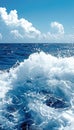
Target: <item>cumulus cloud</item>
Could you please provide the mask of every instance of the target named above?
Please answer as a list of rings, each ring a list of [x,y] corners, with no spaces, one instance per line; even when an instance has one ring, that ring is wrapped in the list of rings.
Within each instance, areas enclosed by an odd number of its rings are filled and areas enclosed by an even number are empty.
[[[18,21],[18,17],[17,12],[16,10],[9,11],[11,12],[8,14],[7,13],[6,8],[2,8],[1,6],[0,11],[0,13],[1,17],[6,24],[9,25],[16,25]]]
[[[3,21],[5,25],[8,29],[6,30],[8,30],[12,33],[10,34],[15,34],[15,37],[19,37],[23,38],[27,37],[29,38],[33,38],[40,37],[38,36],[42,33],[40,31],[35,28],[32,24],[32,23],[27,20],[23,18],[19,19],[18,16],[17,11],[15,10],[11,10],[9,14],[7,12],[6,8],[2,8],[1,6],[0,11],[1,22],[2,21]]]
[[[64,29],[63,25],[58,22],[51,22],[51,27],[56,29],[57,33],[62,34],[64,34]]]
[[[61,23],[54,21],[55,22],[51,22],[49,30],[49,32],[45,33],[41,33],[41,31],[35,28],[32,23],[27,20],[24,18],[19,18],[18,14],[16,10],[12,10],[8,13],[6,9],[7,8],[2,8],[1,6],[0,11],[0,42],[2,38],[3,43],[4,42],[61,42],[74,41],[74,35],[70,34],[65,34],[64,27]],[[51,27],[51,32],[50,30]]]
[[[14,37],[15,39],[19,38],[19,39],[24,37],[20,34],[18,30],[13,30],[10,32]]]
[[[45,34],[42,34],[42,38],[46,40],[44,41],[55,42],[62,42],[64,35],[65,31],[64,33],[64,29],[63,25],[58,22],[51,22],[50,26],[51,28],[51,33],[50,31]]]

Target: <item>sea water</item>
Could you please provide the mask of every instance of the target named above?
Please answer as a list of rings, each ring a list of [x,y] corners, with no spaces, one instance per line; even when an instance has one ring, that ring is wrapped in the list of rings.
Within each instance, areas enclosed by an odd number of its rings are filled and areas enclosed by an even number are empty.
[[[49,43],[43,44],[31,44],[33,43],[25,44],[13,44],[9,43],[11,44],[0,44],[0,130],[74,130],[74,44],[70,43],[71,44],[59,44],[61,43],[55,44],[47,44]]]

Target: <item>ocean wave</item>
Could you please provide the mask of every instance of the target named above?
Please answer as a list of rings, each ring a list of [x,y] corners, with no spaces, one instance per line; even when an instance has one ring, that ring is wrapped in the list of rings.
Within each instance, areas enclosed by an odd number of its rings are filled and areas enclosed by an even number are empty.
[[[67,57],[61,58],[63,57],[58,57],[58,58],[49,54],[47,54],[43,52],[38,52],[40,53],[34,53],[30,55],[28,59],[26,59],[22,62],[17,64],[13,67],[6,71],[1,71],[0,74],[0,124],[0,128],[4,130],[19,130],[23,129],[36,130],[66,130],[70,129],[72,130],[74,127],[73,123],[74,121],[74,93],[74,57]]]

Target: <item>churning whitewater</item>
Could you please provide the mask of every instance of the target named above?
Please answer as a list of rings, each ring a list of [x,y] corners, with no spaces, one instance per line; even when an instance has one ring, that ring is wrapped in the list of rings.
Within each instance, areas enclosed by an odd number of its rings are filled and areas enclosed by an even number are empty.
[[[40,52],[38,53],[34,53],[29,56],[30,57],[26,59],[22,62],[16,63],[16,65],[7,70],[0,71],[0,129],[3,130],[74,130],[74,58],[73,56],[67,57],[60,57],[52,56],[51,54],[47,54],[44,52]]]

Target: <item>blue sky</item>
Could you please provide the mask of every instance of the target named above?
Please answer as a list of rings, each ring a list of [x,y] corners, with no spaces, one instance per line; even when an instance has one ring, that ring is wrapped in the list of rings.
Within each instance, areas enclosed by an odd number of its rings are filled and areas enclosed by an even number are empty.
[[[0,0],[0,38],[0,42],[50,42],[74,42],[74,0],[18,0],[18,2],[14,0]]]

